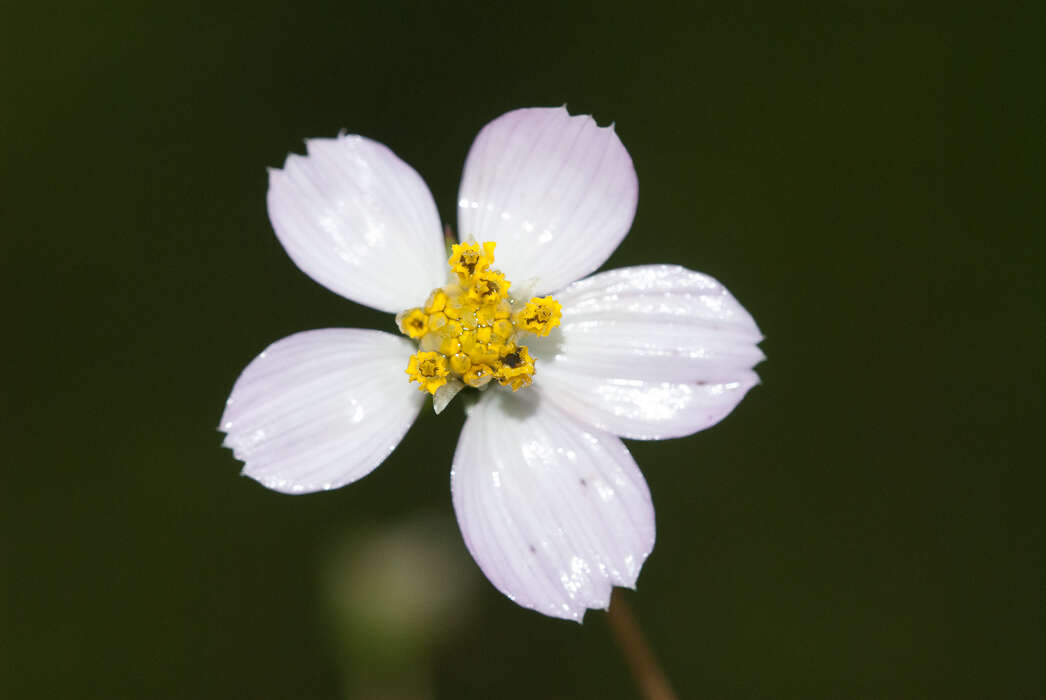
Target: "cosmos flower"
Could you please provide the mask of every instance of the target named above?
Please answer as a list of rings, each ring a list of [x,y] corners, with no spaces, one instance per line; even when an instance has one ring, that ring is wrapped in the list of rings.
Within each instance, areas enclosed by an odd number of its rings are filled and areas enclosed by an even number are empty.
[[[292,494],[339,488],[368,474],[394,450],[431,394],[437,413],[463,389],[474,396],[452,461],[451,484],[454,509],[467,547],[489,580],[512,601],[551,616],[580,620],[588,608],[607,608],[613,586],[632,587],[655,542],[654,510],[645,480],[621,438],[652,440],[686,436],[721,421],[759,380],[752,369],[762,358],[755,321],[722,285],[706,275],[673,265],[641,265],[593,274],[631,229],[639,190],[632,160],[614,130],[560,108],[509,111],[480,130],[466,161],[458,198],[459,243],[447,254],[435,202],[420,176],[384,145],[356,135],[309,140],[306,156],[289,155],[282,170],[271,170],[267,209],[277,236],[295,264],[316,281],[350,300],[396,315],[397,333],[358,329],[324,329],[298,333],[274,343],[249,364],[235,384],[219,426],[246,474],[272,489]]]

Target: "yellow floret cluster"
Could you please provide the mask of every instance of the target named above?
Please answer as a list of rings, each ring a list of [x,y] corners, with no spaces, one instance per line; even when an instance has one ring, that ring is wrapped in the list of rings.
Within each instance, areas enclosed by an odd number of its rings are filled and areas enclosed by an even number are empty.
[[[423,306],[406,310],[397,315],[397,324],[404,334],[419,342],[419,352],[411,357],[406,371],[411,381],[417,381],[420,390],[433,394],[449,382],[458,381],[467,386],[482,388],[493,380],[515,391],[532,383],[536,363],[526,346],[519,344],[520,333],[527,332],[544,337],[560,323],[561,305],[550,297],[532,298],[524,304],[510,295],[510,283],[500,271],[493,269],[495,242],[454,244],[448,263],[455,278],[447,285],[433,291]]]

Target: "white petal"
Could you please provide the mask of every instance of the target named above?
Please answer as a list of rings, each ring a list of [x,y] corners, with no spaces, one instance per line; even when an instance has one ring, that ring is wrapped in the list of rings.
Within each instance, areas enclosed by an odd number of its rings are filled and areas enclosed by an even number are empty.
[[[421,304],[432,289],[445,283],[445,252],[438,213],[430,193],[420,175],[384,145],[357,135],[344,135],[334,139],[314,139],[307,142],[308,156],[289,155],[282,170],[270,170],[268,201],[269,215],[277,236],[297,266],[316,281],[339,294],[364,305],[393,313]]]
[[[565,108],[534,108],[512,111],[492,121],[480,131],[468,155],[459,194],[459,237],[496,242],[495,265],[514,283],[538,277],[537,295],[553,291],[597,269],[610,255],[630,229],[637,203],[638,184],[631,158],[612,127],[599,128],[591,116],[570,116]]]
[[[752,368],[765,357],[756,344],[763,338],[751,316],[722,285],[708,276],[676,266],[652,265],[611,270],[575,283],[554,296],[562,303],[562,325],[547,338],[527,343],[538,358],[536,380],[550,400],[592,425],[626,438],[656,439],[683,436],[711,426],[726,417],[758,379]]]
[[[472,410],[463,429],[454,458],[452,485],[454,507],[467,547],[493,585],[518,604],[555,617],[580,620],[587,608],[607,608],[613,585],[634,587],[640,568],[653,547],[655,537],[654,512],[646,482],[630,454],[618,437],[579,424],[531,389],[514,394],[489,390]]]
[[[219,428],[228,434],[224,442],[245,465],[243,472],[271,489],[287,493],[302,493],[337,488],[365,476],[387,458],[410,427],[426,396],[409,384],[404,370],[414,347],[408,340],[384,332],[354,329],[325,329],[299,333],[275,342],[249,364],[235,383]]]

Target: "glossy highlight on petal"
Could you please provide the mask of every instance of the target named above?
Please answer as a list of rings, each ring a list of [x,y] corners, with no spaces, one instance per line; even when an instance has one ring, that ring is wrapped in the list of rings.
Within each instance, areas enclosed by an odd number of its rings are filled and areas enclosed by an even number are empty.
[[[299,333],[275,342],[250,363],[236,381],[219,426],[227,434],[224,445],[232,449],[236,458],[245,462],[244,473],[272,489],[287,493],[303,493],[337,488],[365,476],[389,456],[411,425],[425,399],[404,379],[403,368],[413,349],[410,341],[388,333],[355,329],[324,329]]]
[[[647,265],[607,271],[576,283],[556,294],[562,305],[562,320],[559,332],[533,342],[532,349],[541,359],[541,370],[536,380],[548,398],[579,419],[614,434],[635,439],[660,439],[684,436],[713,425],[727,416],[759,379],[751,369],[765,357],[757,345],[763,337],[751,316],[720,283],[706,275],[673,265]]]
[[[307,141],[308,156],[289,155],[282,170],[271,170],[267,209],[277,236],[297,266],[316,281],[339,294],[364,305],[394,313],[413,304],[444,281],[443,238],[438,213],[429,190],[419,175],[384,145],[357,135],[344,135],[334,139],[314,139]]]
[[[613,586],[633,587],[655,540],[654,512],[647,486],[634,460],[619,438],[576,421],[534,391],[516,394],[487,392],[468,417],[455,452],[451,483],[455,510],[468,549],[491,582],[516,603],[551,616],[580,621],[587,609],[606,609]]]
[[[613,127],[599,127],[591,116],[572,116],[562,107],[518,109],[503,115],[486,125],[476,137],[467,159],[459,192],[458,212],[459,236],[497,243],[498,264],[508,278],[520,284],[536,276],[535,296],[552,292],[596,270],[610,255],[630,229],[638,199],[638,183],[632,160]]]

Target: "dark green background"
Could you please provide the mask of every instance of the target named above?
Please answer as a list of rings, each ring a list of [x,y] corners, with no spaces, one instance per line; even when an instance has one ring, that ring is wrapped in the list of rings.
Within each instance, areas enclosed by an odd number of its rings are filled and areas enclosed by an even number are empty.
[[[642,193],[634,229],[606,266],[672,261],[716,276],[748,307],[766,335],[762,385],[716,428],[680,441],[629,444],[650,485],[658,515],[658,543],[630,599],[681,697],[995,697],[1046,694],[1041,440],[1043,412],[1043,23],[1026,13],[885,9],[862,3],[763,10],[694,5],[528,4],[434,7],[261,1],[237,7],[207,3],[5,3],[0,14],[0,199],[7,350],[4,429],[7,609],[2,638],[11,698],[328,698],[341,696],[390,659],[389,643],[358,628],[337,629],[319,591],[325,553],[345,536],[367,541],[423,511],[453,529],[447,470],[463,414],[425,415],[385,465],[361,482],[331,494],[279,496],[244,478],[215,430],[225,398],[241,368],[270,342],[296,331],[327,326],[391,327],[389,317],[338,298],[296,270],[271,233],[265,210],[266,172],[309,137],[359,132],[388,144],[426,178],[445,220],[453,225],[460,169],[473,135],[490,119],[514,107],[563,104],[616,126],[635,163]],[[454,625],[413,662],[439,698],[634,697],[634,690],[598,611],[579,627],[518,608],[485,583],[465,560],[475,585]],[[415,583],[430,586],[431,569],[418,568]]]

